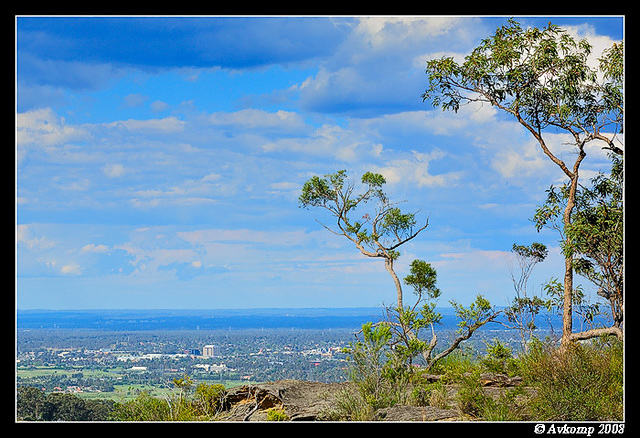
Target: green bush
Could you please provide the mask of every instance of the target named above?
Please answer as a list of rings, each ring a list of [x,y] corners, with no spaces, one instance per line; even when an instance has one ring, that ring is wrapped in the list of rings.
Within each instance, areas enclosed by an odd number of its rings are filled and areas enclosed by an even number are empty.
[[[45,394],[41,389],[33,387],[17,387],[16,417],[18,421],[104,421],[108,419],[114,404],[113,400],[90,400],[81,398],[74,394],[53,393]]]
[[[115,404],[112,414],[112,419],[120,421],[168,421],[170,418],[170,405],[165,401],[154,397],[144,390],[139,396],[132,400],[123,402],[119,402]]]
[[[481,417],[484,408],[490,397],[486,395],[481,384],[478,371],[461,377],[461,384],[455,397],[456,405],[458,409],[461,413],[475,417]]]
[[[586,344],[575,344],[562,351],[537,343],[522,360],[522,369],[526,383],[535,388],[535,395],[530,402],[530,408],[533,419],[540,421],[614,421],[623,419],[623,355],[622,343],[618,341],[607,343],[597,341]]]
[[[267,421],[289,421],[290,419],[283,408],[271,408],[267,410]]]
[[[457,349],[450,354],[439,361],[431,368],[430,373],[442,375],[445,382],[454,382],[458,381],[467,373],[472,373],[479,370],[480,365],[476,359],[474,359],[472,353],[465,351],[461,349]]]
[[[512,353],[511,349],[506,346],[496,339],[491,343],[487,343],[486,356],[481,359],[481,363],[488,372],[499,373],[510,375],[514,375],[517,365]]]
[[[487,397],[482,408],[482,419],[488,421],[526,421],[530,419],[528,413],[528,398],[525,397],[517,398],[525,393],[521,387],[502,390],[497,398]]]
[[[224,394],[224,386],[217,384],[209,385],[201,382],[192,393],[193,381],[186,375],[183,379],[174,379],[174,383],[181,393],[167,396],[163,398],[152,397],[148,392],[143,392],[133,400],[116,403],[111,416],[112,420],[123,421],[200,421],[213,419],[221,408],[221,401]]]

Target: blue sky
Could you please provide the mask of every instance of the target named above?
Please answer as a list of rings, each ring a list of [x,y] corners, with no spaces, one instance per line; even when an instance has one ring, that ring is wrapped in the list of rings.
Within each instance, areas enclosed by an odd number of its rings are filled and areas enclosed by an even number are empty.
[[[395,302],[395,288],[381,261],[365,258],[345,240],[326,231],[317,221],[330,221],[323,212],[298,208],[297,198],[306,179],[345,168],[354,178],[369,170],[384,174],[391,199],[407,201],[402,207],[429,218],[429,227],[405,247],[396,269],[403,277],[412,259],[421,258],[437,267],[442,306],[453,299],[466,304],[481,292],[496,305],[504,305],[512,294],[510,249],[513,243],[543,242],[551,249],[548,259],[537,267],[530,284],[536,293],[543,281],[564,271],[556,236],[550,230],[537,233],[529,219],[550,185],[564,178],[517,123],[487,106],[464,107],[456,114],[434,109],[420,97],[426,87],[425,60],[446,55],[463,57],[508,18],[463,16],[285,17],[36,17],[16,17],[16,301],[19,309],[327,307],[378,306]],[[623,17],[515,17],[523,25],[543,26],[550,21],[593,43],[595,59],[603,49],[623,38]],[[609,169],[605,153],[594,146],[583,164],[584,178]],[[558,135],[554,147],[566,157],[571,154]]]

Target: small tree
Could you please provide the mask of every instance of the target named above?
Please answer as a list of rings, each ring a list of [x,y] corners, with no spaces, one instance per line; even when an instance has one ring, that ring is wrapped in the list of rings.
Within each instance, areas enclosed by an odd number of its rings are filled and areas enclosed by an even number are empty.
[[[568,179],[566,204],[562,215],[563,227],[570,228],[576,201],[580,167],[587,154],[586,146],[596,141],[615,154],[622,154],[621,140],[618,134],[622,132],[623,118],[623,43],[615,44],[600,58],[600,72],[590,67],[587,61],[591,50],[590,44],[585,40],[576,41],[559,27],[551,24],[542,29],[535,28],[523,29],[514,19],[509,19],[507,25],[499,27],[491,37],[484,39],[460,65],[451,57],[429,60],[426,69],[429,85],[423,96],[423,100],[430,100],[435,107],[456,111],[465,103],[474,102],[487,103],[514,117],[534,138],[545,155],[560,168]],[[582,336],[572,333],[573,260],[570,254],[565,254],[565,266],[563,300],[563,345]],[[568,163],[550,149],[546,135],[550,133],[567,133],[574,150],[573,163]]]
[[[461,322],[457,337],[448,348],[432,357],[438,339],[432,326],[440,321],[441,315],[435,311],[435,300],[441,295],[436,285],[436,272],[430,264],[420,260],[414,260],[411,264],[411,273],[404,278],[404,283],[413,288],[417,300],[411,307],[404,304],[402,284],[394,269],[394,263],[400,255],[398,248],[414,238],[429,225],[427,220],[419,228],[415,213],[404,213],[397,207],[397,203],[391,203],[382,188],[386,181],[382,175],[368,172],[362,176],[361,181],[364,188],[360,193],[356,193],[354,183],[347,179],[346,171],[342,170],[335,173],[326,175],[322,178],[315,176],[305,182],[299,200],[302,207],[321,207],[329,211],[336,220],[336,228],[324,227],[336,235],[344,236],[356,246],[363,255],[374,258],[382,258],[396,288],[397,306],[387,309],[387,320],[383,323],[389,326],[394,335],[389,339],[389,343],[394,349],[394,359],[409,368],[414,357],[421,354],[428,369],[438,360],[455,350],[462,341],[469,339],[475,330],[496,318],[499,312],[494,311],[488,301],[479,295],[468,309],[451,301]],[[431,327],[432,336],[429,343],[419,338],[419,331]],[[357,208],[374,201],[373,211],[362,211]]]
[[[546,307],[546,301],[536,295],[529,295],[527,284],[535,265],[541,262],[546,258],[548,251],[545,245],[535,242],[528,246],[513,244],[512,251],[515,255],[519,268],[519,274],[516,275],[512,269],[511,275],[514,287],[515,296],[504,312],[507,317],[508,323],[504,323],[505,326],[517,330],[520,336],[522,347],[526,353],[528,350],[528,342],[530,341],[534,331],[537,327],[535,321],[536,317],[542,308]]]

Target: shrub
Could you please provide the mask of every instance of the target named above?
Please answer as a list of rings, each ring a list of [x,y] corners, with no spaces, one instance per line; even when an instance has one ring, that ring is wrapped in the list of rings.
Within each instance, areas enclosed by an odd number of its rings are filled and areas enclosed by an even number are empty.
[[[366,403],[362,395],[359,391],[351,391],[348,389],[343,389],[338,392],[332,407],[323,412],[322,419],[329,421],[368,421],[372,419],[374,411],[372,407]]]
[[[498,340],[496,339],[491,343],[487,343],[487,355],[481,359],[481,362],[487,371],[497,373],[512,375],[515,367],[514,363],[515,361],[512,354],[512,351]]]
[[[289,421],[290,419],[288,415],[286,413],[283,408],[271,408],[267,410],[267,421]]]
[[[481,384],[478,371],[467,375],[461,376],[461,384],[455,397],[456,405],[458,409],[461,413],[475,417],[480,417],[486,404],[490,398],[485,393]]]
[[[496,399],[487,397],[482,408],[482,419],[488,421],[523,421],[529,419],[528,410],[527,399],[518,399],[518,396],[523,394],[522,386],[511,389],[507,389],[501,392]]]
[[[540,343],[536,344],[522,360],[524,376],[528,384],[535,388],[536,394],[531,401],[530,406],[534,419],[541,421],[614,421],[623,419],[623,374],[622,343],[614,340],[612,344],[605,344],[597,342],[583,345],[577,344],[571,345],[564,351],[556,350]]]
[[[431,368],[431,372],[435,374],[441,374],[446,382],[452,382],[459,381],[464,374],[473,372],[479,370],[479,366],[476,360],[472,357],[472,353],[459,349],[458,349],[447,356],[443,358]]]
[[[113,420],[126,421],[168,421],[170,418],[170,408],[167,402],[151,396],[148,392],[144,391],[133,400],[123,402],[119,402],[115,404],[112,416]]]

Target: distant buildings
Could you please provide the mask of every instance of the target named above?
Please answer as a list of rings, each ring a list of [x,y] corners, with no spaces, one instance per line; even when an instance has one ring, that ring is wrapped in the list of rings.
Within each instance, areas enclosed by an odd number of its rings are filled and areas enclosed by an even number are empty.
[[[218,365],[214,364],[196,364],[193,368],[201,369],[206,372],[212,372],[219,373],[224,371],[228,369],[227,368],[225,364]]]
[[[220,349],[218,346],[212,345],[205,345],[202,350],[202,356],[205,357],[220,357]]]

